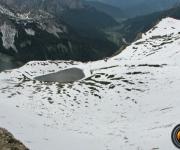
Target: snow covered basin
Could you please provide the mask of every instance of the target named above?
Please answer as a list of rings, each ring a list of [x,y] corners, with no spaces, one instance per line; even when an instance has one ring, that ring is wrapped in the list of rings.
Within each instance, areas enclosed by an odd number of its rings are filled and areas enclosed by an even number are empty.
[[[69,68],[69,69],[58,71],[59,72],[49,74],[36,77],[34,79],[39,81],[50,82],[58,82],[65,83],[77,81],[85,77],[85,75],[82,69],[76,68]]]

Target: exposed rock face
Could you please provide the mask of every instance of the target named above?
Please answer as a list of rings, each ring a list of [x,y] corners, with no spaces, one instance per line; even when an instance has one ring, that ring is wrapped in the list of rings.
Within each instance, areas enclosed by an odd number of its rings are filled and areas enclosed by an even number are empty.
[[[7,129],[0,128],[0,150],[27,150],[29,149],[25,146],[19,141],[15,139],[13,135],[6,130]]]
[[[1,35],[0,48],[0,52],[12,55],[17,58],[18,57],[22,60],[24,56],[26,56],[29,52],[33,57],[38,55],[37,54],[33,55],[39,50],[39,56],[44,57],[45,60],[46,51],[51,51],[53,54],[53,51],[57,52],[58,50],[61,54],[61,49],[56,48],[60,43],[68,52],[69,48],[67,44],[66,44],[69,40],[64,36],[68,34],[66,27],[60,20],[56,21],[52,15],[43,11],[39,11],[37,12],[32,10],[31,12],[27,13],[18,13],[17,11],[13,11],[7,7],[0,4],[0,29]],[[42,59],[37,57],[33,59]],[[31,60],[32,59],[30,55],[28,56]],[[51,39],[53,39],[52,41],[51,43]]]
[[[4,22],[4,23],[0,28],[1,33],[2,31],[2,37],[3,45],[5,48],[6,49],[14,48],[13,49],[16,53],[17,51],[17,50],[14,44],[15,37],[16,33],[16,30],[12,27],[11,26],[6,24],[6,22]]]

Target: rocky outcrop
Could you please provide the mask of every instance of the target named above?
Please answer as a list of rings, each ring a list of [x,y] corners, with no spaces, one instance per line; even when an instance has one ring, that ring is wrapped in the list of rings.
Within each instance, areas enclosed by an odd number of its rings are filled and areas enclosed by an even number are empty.
[[[1,128],[0,129],[0,150],[29,150],[28,148],[19,141],[15,139],[13,135],[5,129]]]

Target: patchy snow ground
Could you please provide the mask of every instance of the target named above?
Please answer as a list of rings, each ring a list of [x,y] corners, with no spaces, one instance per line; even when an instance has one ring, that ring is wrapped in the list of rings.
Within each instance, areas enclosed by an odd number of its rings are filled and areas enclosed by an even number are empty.
[[[120,54],[107,60],[86,63],[58,61],[35,62],[31,62],[18,69],[2,72],[0,75],[0,126],[5,127],[32,150],[128,150],[171,150],[176,149],[171,141],[171,132],[174,126],[180,123],[180,39],[180,21],[170,18],[165,18],[156,27],[144,34],[142,38],[128,47]],[[65,84],[57,83],[46,83],[33,80],[37,76],[55,72],[72,67],[83,69],[86,76],[85,78],[77,82]]]

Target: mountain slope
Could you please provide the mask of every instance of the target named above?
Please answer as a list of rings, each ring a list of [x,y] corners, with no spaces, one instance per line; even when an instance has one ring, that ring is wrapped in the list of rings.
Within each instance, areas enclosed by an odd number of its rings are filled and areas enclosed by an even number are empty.
[[[54,60],[64,54],[58,56],[58,52],[61,53],[63,47],[66,51],[71,51],[72,40],[67,38],[68,34],[69,34],[65,25],[59,20],[55,20],[52,15],[45,12],[44,11],[32,12],[28,14],[20,14],[16,12],[11,11],[6,7],[1,6],[1,12],[0,16],[1,20],[0,30],[2,35],[0,45],[1,49],[0,50],[3,53],[8,54],[18,60],[25,62],[31,60],[43,59],[52,58],[51,55],[55,55]]]
[[[64,10],[67,9],[76,9],[83,8],[82,0],[24,0],[1,0],[1,3],[10,8],[14,11],[18,11],[17,10],[22,13],[23,12],[28,12],[32,10],[36,10],[40,9],[42,10],[46,9],[46,11],[53,13],[59,13]]]
[[[76,4],[75,1],[56,1],[58,0],[50,1],[51,0],[43,1],[36,1],[4,0],[0,2],[0,56],[7,55],[8,64],[14,63],[14,61],[21,62],[20,64],[22,64],[32,60],[45,60],[49,59],[54,60],[77,60],[84,61],[95,60],[103,58],[112,55],[117,48],[118,50],[118,46],[109,40],[107,38],[106,34],[101,30],[106,27],[113,26],[118,23],[112,18],[104,13],[91,9],[82,7],[82,6],[78,0]],[[79,13],[84,15],[84,21],[82,25],[79,23],[83,22],[79,18]],[[4,58],[0,57],[0,61],[4,63]],[[0,68],[0,70],[7,69],[9,68]],[[79,19],[79,21],[76,20],[74,24],[74,19]],[[61,12],[59,7],[63,7],[62,8]],[[3,63],[1,66],[5,66]],[[76,27],[80,24],[80,26]],[[83,31],[81,30],[83,27]]]
[[[114,150],[119,150],[120,147],[122,150],[147,149],[156,149],[171,150],[175,149],[170,139],[170,134],[173,127],[179,123],[178,117],[180,113],[179,109],[180,103],[179,99],[180,95],[179,91],[180,79],[180,21],[172,18],[165,18],[160,23],[143,35],[141,39],[137,41],[128,47],[120,54],[110,59],[87,63],[83,63],[72,61],[40,61],[30,62],[18,69],[6,71],[0,74],[0,126],[6,127],[11,132],[31,149],[35,150],[42,149],[47,150],[52,149],[57,150],[61,149],[76,150],[105,150],[109,149]],[[45,82],[34,80],[37,77],[57,72],[68,68],[79,68],[84,72],[85,77],[78,81],[70,83]]]

